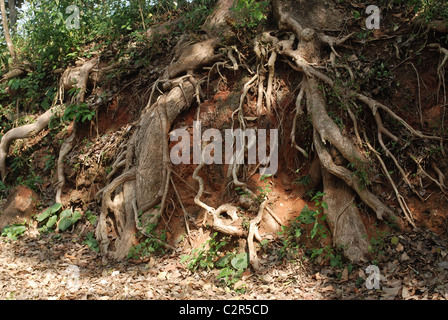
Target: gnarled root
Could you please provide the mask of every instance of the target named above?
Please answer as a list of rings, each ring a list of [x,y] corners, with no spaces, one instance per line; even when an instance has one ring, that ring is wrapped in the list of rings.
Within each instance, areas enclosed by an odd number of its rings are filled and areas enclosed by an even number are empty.
[[[262,271],[262,269],[261,264],[256,252],[254,244],[254,237],[258,232],[258,225],[261,221],[263,217],[263,213],[266,205],[266,201],[263,201],[260,205],[257,216],[253,219],[250,221],[249,232],[247,240],[249,255],[249,259],[250,263],[256,272],[258,272]]]
[[[61,103],[63,103],[64,95],[64,90],[69,90],[75,88],[79,90],[77,94],[73,98],[71,102],[76,103],[85,102],[85,95],[90,72],[92,71],[94,67],[98,64],[98,58],[95,58],[88,61],[79,67],[70,68],[70,67],[65,70],[60,80],[60,89],[59,96]]]
[[[2,138],[0,144],[0,170],[2,181],[5,181],[6,175],[6,158],[8,154],[9,148],[11,144],[14,140],[19,139],[27,138],[42,131],[49,123],[53,114],[57,112],[59,106],[56,106],[49,109],[44,113],[37,118],[36,122],[9,130]]]
[[[357,177],[351,171],[344,167],[335,164],[330,154],[323,144],[319,134],[316,129],[314,132],[314,142],[317,154],[318,154],[322,165],[327,171],[341,179],[349,186],[355,190],[363,202],[373,210],[379,220],[383,220],[383,217],[394,223],[402,230],[404,230],[404,222],[398,217],[379,199],[362,185]]]
[[[64,160],[65,156],[70,152],[73,147],[74,142],[76,135],[76,124],[77,123],[73,122],[72,134],[66,139],[62,145],[60,150],[59,155],[57,162],[57,175],[58,179],[57,188],[55,199],[56,203],[62,203],[61,194],[62,196],[63,189],[65,185]]]
[[[2,181],[6,179],[6,159],[11,142],[17,139],[21,139],[26,138],[38,133],[47,127],[53,115],[57,113],[63,113],[63,109],[59,106],[55,106],[57,100],[55,98],[54,106],[38,117],[36,122],[9,130],[2,138],[0,145],[0,170]],[[76,75],[71,73],[70,68],[66,70],[61,78],[59,98],[62,104],[64,89],[69,89],[75,87],[79,89],[78,94],[74,97],[74,102],[84,102],[85,95],[89,74],[99,60],[95,58],[85,63],[82,67],[77,67]],[[58,160],[58,185],[56,193],[56,202],[61,203],[61,197],[62,189],[65,183],[64,168],[63,162],[65,157],[72,149],[76,131],[75,124],[73,124],[73,131],[69,138],[67,138],[61,148]]]
[[[329,209],[323,210],[328,218],[327,222],[332,227],[333,245],[342,247],[344,251],[344,255],[351,261],[355,262],[366,261],[369,254],[367,234],[354,200],[356,194],[349,188],[345,182],[336,177],[325,169],[322,169],[323,184],[325,192],[323,199],[327,204]]]
[[[123,206],[123,195],[116,195],[113,202],[111,198],[112,193],[125,182],[135,180],[136,178],[136,169],[132,168],[116,178],[104,188],[97,193],[96,197],[102,196],[102,205],[97,227],[95,232],[96,238],[100,245],[100,249],[102,253],[107,254],[109,250],[109,245],[110,241],[108,236],[107,223],[107,218],[110,210],[113,212],[115,220],[117,221],[117,234],[123,234],[124,227],[123,212],[122,214]]]
[[[204,185],[203,180],[198,174],[201,169],[204,165],[204,154],[206,150],[205,147],[202,152],[200,164],[196,168],[194,172],[192,177],[197,181],[199,185],[199,189],[194,199],[196,204],[201,207],[205,210],[204,222],[203,223],[204,225],[207,218],[207,215],[211,215],[213,219],[212,223],[212,227],[218,231],[228,235],[237,236],[237,237],[242,236],[243,232],[241,225],[241,220],[237,214],[237,208],[230,204],[224,204],[216,209],[202,202],[201,198],[204,191]],[[220,216],[225,212],[230,219],[224,219]]]

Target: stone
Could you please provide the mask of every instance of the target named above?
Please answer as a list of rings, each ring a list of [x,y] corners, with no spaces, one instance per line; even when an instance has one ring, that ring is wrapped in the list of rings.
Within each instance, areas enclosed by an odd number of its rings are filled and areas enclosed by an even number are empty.
[[[29,221],[31,220],[31,216],[35,213],[36,209],[36,204],[38,199],[38,195],[34,191],[24,186],[21,185],[14,188],[11,192],[6,201],[4,205],[0,210],[0,232],[6,226],[11,225],[17,223],[23,223],[24,220]]]

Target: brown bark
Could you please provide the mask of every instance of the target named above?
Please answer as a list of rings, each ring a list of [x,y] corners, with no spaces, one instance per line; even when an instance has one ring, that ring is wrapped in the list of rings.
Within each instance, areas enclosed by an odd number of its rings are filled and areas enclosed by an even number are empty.
[[[3,30],[4,35],[10,55],[13,61],[13,66],[17,63],[16,59],[16,55],[13,43],[12,42],[9,30],[8,22],[6,13],[5,2],[4,0],[0,0],[0,7],[2,20]]]
[[[331,174],[326,169],[322,169],[323,184],[325,192],[323,199],[331,210],[325,210],[333,237],[334,246],[342,246],[345,255],[350,261],[357,262],[365,261],[369,254],[368,247],[369,244],[365,227],[362,222],[359,211],[354,200],[356,193],[343,181]]]

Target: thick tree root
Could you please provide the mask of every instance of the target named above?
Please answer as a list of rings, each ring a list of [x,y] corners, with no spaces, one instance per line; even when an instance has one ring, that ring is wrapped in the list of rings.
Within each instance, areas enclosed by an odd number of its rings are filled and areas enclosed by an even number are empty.
[[[322,166],[329,172],[344,181],[347,185],[355,190],[363,202],[373,210],[379,220],[383,220],[384,217],[396,225],[402,230],[404,230],[404,222],[391,211],[386,205],[367,189],[351,171],[344,167],[336,165],[327,149],[324,146],[317,130],[314,130],[314,144]]]
[[[125,182],[135,180],[136,178],[136,169],[132,168],[116,178],[104,188],[98,192],[96,196],[98,198],[101,194],[102,200],[101,212],[99,216],[97,227],[95,232],[97,241],[99,242],[101,253],[107,254],[109,250],[109,245],[110,241],[108,235],[107,219],[110,209],[113,212],[115,221],[117,221],[117,232],[119,235],[123,234],[125,224],[124,223],[122,209],[123,211],[123,197],[120,198],[116,195],[113,202],[111,198],[112,193]]]
[[[0,171],[3,182],[6,177],[6,159],[10,145],[13,140],[26,138],[38,133],[47,127],[52,117],[56,114],[62,114],[65,108],[58,106],[54,106],[38,117],[35,123],[12,129],[3,136],[0,145]],[[83,66],[72,69],[68,68],[60,79],[60,86],[59,99],[63,105],[63,94],[64,90],[70,89],[75,87],[79,90],[77,95],[73,98],[73,103],[77,103],[84,102],[88,78],[91,71],[97,63],[99,59],[95,58],[85,63]],[[57,171],[58,181],[56,195],[56,202],[61,203],[61,198],[62,190],[65,184],[64,165],[64,158],[72,149],[76,131],[75,124],[73,124],[73,131],[69,138],[65,140],[61,148],[57,163],[58,163],[58,173]]]
[[[256,272],[261,272],[262,270],[261,264],[256,252],[254,244],[254,237],[257,232],[257,226],[261,221],[263,217],[263,213],[266,205],[266,201],[263,201],[260,205],[257,216],[253,219],[250,221],[249,232],[247,240],[248,249],[249,253],[249,261],[252,266]]]
[[[330,206],[326,210],[333,233],[334,244],[346,246],[345,255],[353,261],[364,261],[368,255],[366,232],[354,203],[358,198],[374,212],[379,220],[387,219],[403,231],[406,223],[377,196],[368,190],[365,180],[359,179],[357,172],[375,173],[375,168],[362,149],[366,144],[373,153],[374,149],[366,139],[362,141],[355,114],[348,107],[348,113],[354,124],[356,143],[347,138],[328,114],[325,98],[319,85],[325,84],[336,92],[343,92],[345,97],[352,97],[368,106],[376,123],[379,143],[386,155],[391,158],[407,185],[418,195],[398,161],[387,148],[382,138],[399,140],[382,122],[381,114],[386,114],[401,123],[414,138],[445,142],[445,138],[425,134],[415,129],[385,105],[360,93],[339,87],[332,79],[314,67],[322,61],[322,46],[331,47],[330,61],[334,69],[344,68],[354,80],[353,71],[347,66],[336,63],[337,52],[335,48],[348,40],[352,34],[339,38],[329,36],[317,30],[315,23],[306,18],[307,12],[291,13],[290,7],[293,2],[289,0],[273,0],[272,4],[279,27],[283,32],[278,37],[266,31],[255,43],[254,50],[258,57],[256,73],[244,64],[235,47],[221,48],[221,55],[215,52],[221,44],[213,30],[205,28],[213,38],[194,44],[181,37],[173,61],[153,86],[149,101],[141,116],[138,128],[128,143],[127,150],[119,155],[107,180],[111,181],[101,193],[103,203],[97,233],[102,253],[110,252],[110,233],[107,229],[106,218],[112,213],[117,226],[118,242],[123,238],[126,223],[135,222],[138,230],[143,230],[138,224],[138,220],[145,217],[146,222],[157,223],[165,208],[170,181],[183,211],[187,230],[189,232],[188,221],[192,219],[187,212],[178,193],[171,176],[173,172],[168,159],[168,131],[175,118],[183,111],[189,107],[194,99],[200,104],[205,95],[201,93],[200,84],[193,76],[193,71],[211,65],[206,81],[209,87],[211,72],[216,69],[221,81],[227,81],[220,71],[220,66],[235,71],[242,66],[249,71],[250,79],[244,85],[238,107],[232,114],[232,132],[236,121],[242,130],[247,129],[243,112],[249,90],[255,85],[258,95],[256,104],[257,114],[262,114],[263,98],[264,94],[268,116],[274,110],[273,87],[276,61],[281,57],[286,58],[290,66],[304,75],[294,109],[293,128],[290,134],[292,146],[308,159],[310,154],[296,144],[297,119],[307,111],[314,129],[313,134],[314,156],[323,179],[325,200]],[[216,209],[203,201],[204,182],[199,173],[204,165],[203,157],[194,171],[193,178],[198,184],[195,197],[194,202],[205,211],[204,222],[211,216],[211,227],[224,234],[240,237],[245,234],[235,206],[227,202]],[[248,238],[250,263],[256,271],[262,270],[255,248],[254,239],[261,239],[257,227],[261,220],[265,209],[281,225],[280,221],[264,200],[259,207],[258,215],[250,223]],[[408,223],[415,227],[411,212],[390,175],[380,153],[374,153],[395,193]],[[228,168],[227,176],[235,187],[239,187],[253,199],[257,196],[237,177],[241,168],[235,160],[245,156],[233,154],[233,162]],[[336,150],[354,169],[350,170],[334,159],[329,150]],[[113,253],[116,258],[123,257],[132,242],[126,239],[125,244]],[[220,0],[217,7],[229,11],[231,0]],[[444,174],[432,167],[439,177],[433,181],[443,186]],[[221,12],[213,18],[223,23],[227,12]],[[123,167],[124,173],[112,181],[112,177]],[[313,1],[297,5],[312,7]],[[222,58],[229,59],[229,63],[218,60]],[[421,175],[429,174],[421,168]],[[444,58],[439,69],[446,63]],[[265,79],[267,83],[266,92],[264,86]],[[122,191],[117,190],[124,183]]]
[[[367,237],[367,233],[360,217],[358,209],[355,202],[355,195],[350,187],[344,182],[325,169],[322,172],[325,195],[323,199],[331,209],[326,211],[328,222],[333,229],[332,234],[334,246],[342,246],[344,254],[350,261],[355,262],[365,261],[369,254],[368,247],[369,243]]]
[[[56,203],[60,203],[63,204],[61,197],[65,185],[64,160],[65,156],[70,152],[73,147],[76,136],[76,123],[73,124],[72,134],[66,139],[62,145],[60,150],[59,155],[57,162],[57,174],[58,180],[56,194],[55,199]]]
[[[85,96],[87,89],[87,84],[89,77],[90,73],[99,61],[97,57],[86,62],[81,66],[70,68],[70,67],[65,70],[60,80],[60,90],[59,94],[61,103],[62,105],[64,98],[64,91],[69,90],[74,88],[78,89],[78,93],[73,97],[71,103],[75,104],[80,103],[85,101]]]
[[[44,113],[37,118],[36,122],[9,130],[2,138],[0,144],[0,170],[2,181],[5,181],[6,175],[6,158],[8,154],[10,145],[13,141],[17,139],[21,139],[30,137],[38,133],[46,128],[52,117],[59,110],[60,106],[56,106],[49,109]]]

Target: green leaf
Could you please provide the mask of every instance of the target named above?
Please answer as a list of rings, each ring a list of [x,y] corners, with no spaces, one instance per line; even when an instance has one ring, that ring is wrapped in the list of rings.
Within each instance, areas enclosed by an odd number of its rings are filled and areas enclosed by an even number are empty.
[[[97,252],[99,252],[99,249],[97,241],[94,239],[89,239],[84,242],[88,247],[93,250]]]
[[[25,232],[26,228],[24,225],[20,224],[15,224],[8,226],[4,227],[3,232],[2,230],[1,236],[7,236],[9,239],[14,241],[18,239],[17,236],[19,236],[23,234]]]
[[[80,219],[81,219],[82,216],[80,212],[79,211],[75,211],[72,216],[72,220],[74,224],[76,222]]]
[[[50,217],[47,222],[46,225],[47,228],[52,228],[55,224],[57,221],[57,215],[54,215]]]
[[[227,267],[228,268],[223,268],[216,277],[216,279],[226,278],[231,275],[234,275],[235,273],[236,272],[231,269]]]
[[[51,215],[57,212],[62,206],[62,204],[60,203],[55,203],[53,206],[47,209],[41,214],[38,216],[37,221],[40,222],[44,221],[46,219]]]
[[[336,255],[335,257],[333,254],[330,260],[330,264],[333,268],[341,265],[341,257],[340,255]]]
[[[306,224],[310,224],[315,222],[316,218],[314,217],[315,213],[315,211],[311,210],[305,205],[306,206],[302,209],[301,213],[298,218],[301,223]]]
[[[48,218],[52,213],[50,209],[48,209],[46,210],[38,216],[36,220],[39,222],[41,222]]]
[[[78,211],[72,212],[72,210],[71,209],[67,209],[60,213],[60,219],[58,227],[59,227],[59,230],[64,231],[77,222],[82,216],[80,212]]]
[[[242,252],[242,253],[237,254],[231,261],[232,266],[236,269],[239,270],[243,270],[247,268],[248,266],[248,255],[246,252]]]
[[[181,258],[180,263],[182,264],[186,262],[186,261],[190,259],[190,256],[188,255],[182,255]]]
[[[72,219],[71,218],[63,217],[59,222],[58,228],[60,229],[58,230],[64,231],[68,229],[73,223]]]
[[[328,209],[328,206],[326,202],[322,202],[321,205],[324,209]]]
[[[65,218],[71,218],[72,214],[72,210],[71,209],[67,209],[63,211],[62,211],[59,217],[60,219]]]
[[[224,267],[228,264],[234,255],[231,253],[228,254],[221,258],[216,262],[216,266],[223,268]]]
[[[86,214],[86,216],[89,222],[94,226],[97,220],[97,216],[93,214],[92,213],[91,211],[87,211]]]
[[[395,236],[394,235],[391,239],[391,243],[395,245],[397,245],[399,242],[399,238]]]

